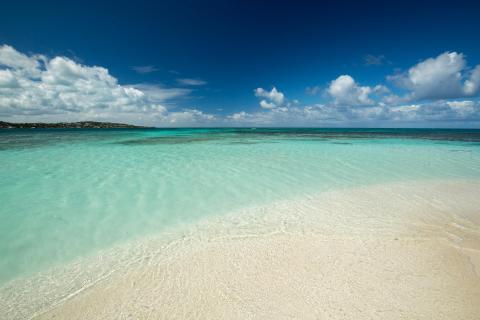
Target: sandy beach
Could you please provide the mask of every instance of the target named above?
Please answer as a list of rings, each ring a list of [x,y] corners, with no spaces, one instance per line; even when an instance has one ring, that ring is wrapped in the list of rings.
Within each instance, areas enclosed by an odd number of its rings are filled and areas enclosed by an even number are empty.
[[[180,227],[158,238],[151,238],[103,252],[99,255],[48,272],[31,279],[13,282],[0,290],[0,310],[7,319],[268,319],[300,318],[305,319],[478,319],[480,315],[480,214],[480,182],[465,180],[434,180],[428,181],[385,184],[327,192],[293,201],[284,201],[208,219],[191,226]]]

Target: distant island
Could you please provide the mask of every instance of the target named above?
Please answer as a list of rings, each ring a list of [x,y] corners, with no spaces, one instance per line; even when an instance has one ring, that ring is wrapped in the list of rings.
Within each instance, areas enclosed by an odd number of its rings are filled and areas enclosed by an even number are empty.
[[[91,121],[71,122],[47,123],[12,123],[8,122],[0,121],[0,129],[32,129],[65,128],[145,128],[145,127],[126,124],[116,123]]]

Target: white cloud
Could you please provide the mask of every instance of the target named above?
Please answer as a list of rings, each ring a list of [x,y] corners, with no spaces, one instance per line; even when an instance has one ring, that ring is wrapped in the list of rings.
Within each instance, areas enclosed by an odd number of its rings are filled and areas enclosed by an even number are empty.
[[[455,103],[442,101],[435,103],[401,105],[392,107],[380,104],[360,107],[341,106],[333,104],[317,104],[300,107],[280,108],[255,112],[248,112],[242,111],[227,117],[227,123],[235,125],[248,126],[359,126],[379,125],[402,126],[405,124],[428,123],[433,121],[437,124],[441,121],[472,121],[476,122],[480,121],[480,103],[476,102],[459,101]]]
[[[260,106],[265,109],[273,109],[277,106],[272,102],[268,102],[265,100],[261,100],[260,102]]]
[[[466,59],[462,53],[452,52],[445,52],[434,58],[430,58],[423,61],[410,68],[408,72],[387,77],[392,81],[398,85],[410,91],[406,99],[411,101],[429,99],[433,100],[438,99],[449,99],[475,95],[478,93],[480,84],[480,66],[476,67],[469,77],[468,75]]]
[[[383,95],[388,94],[390,93],[390,89],[387,87],[383,85],[375,85],[377,86],[373,87],[372,92],[378,95]]]
[[[440,100],[440,101],[417,104],[395,106],[393,107],[385,107],[385,118],[391,121],[415,121],[419,122],[444,121],[473,121],[477,122],[480,121],[480,103],[468,100],[469,101],[448,101]]]
[[[479,102],[460,104],[449,104],[443,101],[435,103],[404,105],[392,107],[379,104],[369,106],[357,107],[341,106],[333,104],[317,104],[304,106],[282,107],[251,112],[242,111],[226,116],[218,116],[206,114],[199,110],[189,109],[178,112],[168,112],[162,119],[162,125],[171,126],[209,126],[213,125],[226,126],[341,126],[359,126],[384,125],[403,126],[406,122],[411,124],[420,123],[427,123],[443,121],[449,122],[456,121],[469,121],[473,123],[480,123],[480,106]]]
[[[171,99],[183,97],[189,94],[192,90],[180,88],[166,88],[156,85],[147,84],[127,85],[120,85],[117,79],[111,75],[107,69],[102,67],[82,65],[68,58],[59,56],[49,59],[42,55],[26,55],[17,51],[11,46],[0,46],[0,116],[5,119],[29,121],[58,121],[105,120],[154,125],[160,125],[164,122],[169,122],[173,121],[180,125],[182,119],[188,120],[209,121],[211,117],[195,109],[188,109],[183,111],[171,112],[163,104]]]
[[[182,85],[193,86],[199,86],[206,85],[207,83],[206,81],[199,79],[183,78],[179,78],[181,79],[177,79],[177,82]]]
[[[4,46],[0,46],[0,66],[4,66],[8,68],[14,69],[18,73],[22,74],[23,76],[30,77],[38,76],[40,71],[39,71],[41,64],[46,58],[41,55],[34,55],[30,57],[24,54],[19,52],[12,47],[7,45],[2,45]]]
[[[284,105],[285,99],[285,98],[284,94],[276,89],[276,87],[273,87],[271,91],[267,91],[262,88],[258,88],[254,90],[255,96],[261,98],[265,98],[260,101],[260,106],[265,109],[273,109]]]
[[[409,91],[403,96],[383,85],[361,86],[349,75],[343,75],[331,81],[326,91],[331,99],[322,104],[302,106],[295,100],[290,100],[274,86],[270,91],[260,88],[254,89],[254,95],[259,98],[260,110],[252,112],[242,111],[233,114],[221,116],[207,113],[193,107],[182,109],[168,108],[172,103],[190,95],[194,88],[171,88],[149,83],[123,85],[103,67],[84,65],[62,56],[50,58],[43,55],[25,55],[6,45],[0,47],[0,116],[2,120],[19,121],[72,121],[89,120],[121,122],[161,126],[204,126],[227,125],[272,126],[330,126],[367,125],[383,123],[419,123],[423,121],[467,121],[480,124],[480,104],[478,99],[460,97],[476,95],[480,88],[480,65],[469,70],[462,54],[446,53],[413,66],[408,72],[392,77],[397,82]],[[202,80],[185,78],[184,85],[199,85]],[[446,99],[457,96],[458,100]],[[427,102],[421,99],[434,99]]]
[[[350,75],[341,75],[336,79],[331,82],[329,87],[327,91],[334,99],[336,104],[343,105],[357,106],[360,105],[370,105],[374,103],[372,99],[368,96],[373,92],[373,89],[367,86],[359,86],[355,81]]]
[[[474,121],[470,123],[480,122],[480,103],[473,101],[456,101],[442,100],[426,103],[413,103],[407,98],[398,96],[383,84],[372,86],[361,86],[349,75],[342,75],[332,81],[326,91],[332,100],[324,104],[318,104],[302,106],[285,101],[284,95],[274,88],[270,92],[258,87],[255,91],[255,96],[265,99],[260,100],[261,111],[250,112],[242,111],[226,117],[230,123],[252,126],[346,126],[368,126],[382,124],[398,126],[419,123],[425,124],[434,121],[437,125],[442,121]],[[469,78],[475,83],[476,69]]]
[[[188,96],[193,90],[182,88],[167,88],[159,85],[151,84],[135,84],[130,86],[135,88],[147,95],[150,101],[155,101],[161,103],[172,99],[176,99]]]
[[[248,114],[244,111],[240,111],[242,112],[235,113],[227,117],[230,119],[234,121],[235,122],[240,122],[245,121],[245,120],[248,116]]]
[[[268,126],[271,125],[293,125],[296,121],[296,109],[294,108],[278,107],[280,108],[276,108],[267,110],[263,110],[256,112],[248,112],[242,111],[228,116],[226,120],[231,124],[238,125]]]
[[[464,100],[466,101],[447,101],[446,104],[451,107],[458,108],[466,108],[471,107],[475,105],[474,101],[468,100]]]
[[[217,119],[216,115],[207,114],[199,110],[195,109],[185,109],[181,111],[172,112],[168,113],[163,119],[163,122],[172,126],[178,126],[176,125],[187,126],[199,126],[204,125],[208,123],[214,123]]]
[[[11,71],[7,69],[8,70],[0,70],[0,88],[13,88],[18,86],[19,84],[16,78]]]
[[[413,104],[411,105],[403,105],[392,107],[390,110],[394,112],[407,112],[414,111],[418,110],[420,106],[418,105]]]
[[[480,65],[477,65],[474,69],[469,78],[465,81],[464,86],[464,91],[466,95],[471,96],[476,95],[480,90]]]
[[[476,105],[477,104],[473,101],[469,100],[466,100],[462,101],[447,101],[446,104],[453,110],[458,114],[463,116],[467,116],[475,113],[476,109],[480,109],[480,106]]]

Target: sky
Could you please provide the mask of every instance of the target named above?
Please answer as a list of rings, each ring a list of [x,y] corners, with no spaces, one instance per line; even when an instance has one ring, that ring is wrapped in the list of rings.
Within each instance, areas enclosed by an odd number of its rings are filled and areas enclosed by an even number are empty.
[[[0,120],[13,122],[110,121],[162,127],[270,126],[291,127],[429,127],[480,128],[480,2],[459,0],[454,2],[427,1],[169,1],[78,1],[69,3],[48,1],[11,1],[3,3],[0,12]]]

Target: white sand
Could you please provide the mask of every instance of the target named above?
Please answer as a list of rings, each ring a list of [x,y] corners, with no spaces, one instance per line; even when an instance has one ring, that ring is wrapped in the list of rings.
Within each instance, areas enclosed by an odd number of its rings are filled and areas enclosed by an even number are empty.
[[[480,182],[455,180],[399,183],[329,192],[295,201],[278,202],[267,207],[255,208],[205,221],[157,239],[148,239],[132,245],[116,248],[88,260],[55,269],[31,279],[13,282],[0,290],[0,318],[11,319],[202,319],[283,319],[290,318],[315,319],[480,319]]]

